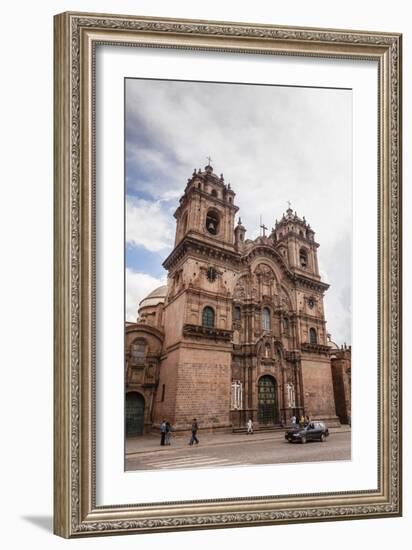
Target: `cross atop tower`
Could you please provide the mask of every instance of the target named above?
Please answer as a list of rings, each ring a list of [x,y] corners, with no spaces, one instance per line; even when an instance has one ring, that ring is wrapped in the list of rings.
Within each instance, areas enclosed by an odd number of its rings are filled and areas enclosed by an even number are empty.
[[[208,161],[208,165],[211,166],[212,158],[209,156],[206,157],[206,158]]]
[[[262,233],[263,237],[267,236],[265,235],[265,231],[268,229],[265,225],[265,224],[262,223],[262,216],[260,216],[260,228],[262,229]]]

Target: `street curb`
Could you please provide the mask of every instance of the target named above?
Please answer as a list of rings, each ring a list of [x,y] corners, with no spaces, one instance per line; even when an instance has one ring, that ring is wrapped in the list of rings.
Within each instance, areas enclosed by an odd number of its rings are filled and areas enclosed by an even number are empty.
[[[255,441],[266,441],[274,439],[284,439],[284,431],[280,432],[273,432],[269,435],[261,436],[253,434],[249,439],[239,439],[228,441],[212,442],[203,444],[199,443],[203,447],[209,447],[227,445],[239,443],[251,443]],[[134,455],[145,454],[150,453],[165,452],[172,448],[176,449],[180,449],[185,448],[188,444],[181,445],[159,446],[159,448],[147,449],[147,450],[127,452],[125,457],[130,457]],[[351,429],[336,429],[332,428],[328,430],[331,433],[344,433],[351,432]]]
[[[208,447],[215,446],[228,445],[236,443],[250,443],[254,441],[264,441],[268,440],[273,439],[273,436],[269,437],[256,437],[244,440],[238,440],[240,439],[229,441],[216,442],[204,443],[205,444],[198,443],[203,447]],[[169,450],[170,446],[176,449],[186,448],[185,447],[190,445],[188,444],[184,444],[182,445],[177,445],[163,446],[165,447],[159,445],[160,448],[141,451],[135,451],[127,453],[126,452],[126,456],[130,456],[133,455],[146,453],[151,452],[161,452]],[[279,434],[283,439],[284,435],[283,433]]]

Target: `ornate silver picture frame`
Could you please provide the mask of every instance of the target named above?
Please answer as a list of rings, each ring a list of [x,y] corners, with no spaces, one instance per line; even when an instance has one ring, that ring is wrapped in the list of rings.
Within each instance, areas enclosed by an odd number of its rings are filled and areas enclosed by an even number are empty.
[[[54,216],[55,245],[54,404],[54,533],[67,538],[95,535],[170,531],[378,517],[401,516],[401,245],[401,34],[392,33],[285,27],[227,22],[180,20],[117,15],[63,13],[55,17],[54,38],[55,65]],[[377,210],[376,236],[378,293],[377,302],[377,417],[372,419],[369,428],[377,430],[377,487],[339,491],[207,498],[195,500],[141,501],[137,493],[133,504],[100,504],[97,498],[98,482],[96,466],[99,450],[96,445],[96,346],[96,314],[99,296],[96,292],[96,239],[96,196],[100,192],[96,175],[96,77],[96,49],[101,46],[158,49],[175,52],[213,52],[253,57],[258,55],[344,60],[349,64],[362,60],[375,62],[377,67],[376,95],[377,113],[376,153],[378,161],[376,182]],[[122,394],[112,398],[122,400]]]

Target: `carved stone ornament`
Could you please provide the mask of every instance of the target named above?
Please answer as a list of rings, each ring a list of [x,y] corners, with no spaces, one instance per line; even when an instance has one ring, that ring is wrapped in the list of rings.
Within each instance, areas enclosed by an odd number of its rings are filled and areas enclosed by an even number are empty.
[[[179,20],[112,15],[65,13],[55,17],[55,290],[55,489],[54,532],[65,537],[260,525],[293,522],[396,516],[401,514],[400,377],[401,359],[400,338],[401,328],[400,293],[401,254],[400,165],[400,81],[401,38],[400,34],[322,29],[310,29],[223,22]],[[96,237],[95,232],[96,182],[95,135],[96,122],[95,95],[96,72],[95,48],[105,44],[113,46],[162,48],[178,50],[232,52],[251,57],[258,53],[266,55],[304,56],[350,60],[374,60],[379,66],[377,89],[379,132],[377,137],[379,182],[377,188],[379,198],[377,247],[378,251],[379,310],[378,375],[379,415],[373,423],[378,431],[378,488],[370,490],[283,496],[277,495],[160,503],[139,503],[139,494],[134,505],[96,505],[96,285]],[[192,337],[231,340],[231,331],[216,330],[210,332],[188,324],[185,329]],[[322,292],[324,283],[310,283],[303,277],[295,277],[295,284]],[[179,262],[181,251],[178,246],[167,262],[171,265]],[[243,282],[236,287],[235,296],[244,299],[247,287]],[[237,262],[235,253],[227,251],[221,253],[228,262]],[[260,244],[261,254],[272,254],[270,245]],[[289,269],[276,252],[285,274]],[[249,256],[259,253],[254,244]],[[318,346],[317,353],[327,353]],[[246,467],[241,476],[249,475]],[[191,246],[189,240],[182,247]]]

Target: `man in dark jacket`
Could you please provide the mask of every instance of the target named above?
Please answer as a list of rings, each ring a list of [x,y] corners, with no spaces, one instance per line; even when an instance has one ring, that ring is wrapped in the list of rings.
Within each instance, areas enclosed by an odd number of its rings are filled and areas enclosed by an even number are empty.
[[[160,430],[161,438],[160,445],[165,445],[166,429],[166,423],[163,419],[160,425]]]
[[[189,445],[193,445],[193,443],[199,444],[199,441],[197,437],[198,426],[196,418],[194,418],[192,423],[191,432],[192,433]]]

